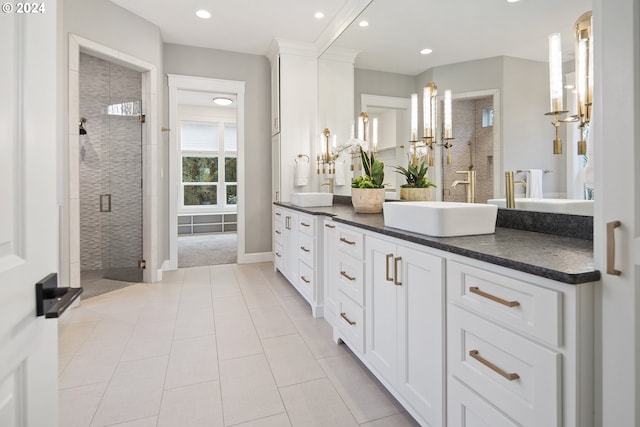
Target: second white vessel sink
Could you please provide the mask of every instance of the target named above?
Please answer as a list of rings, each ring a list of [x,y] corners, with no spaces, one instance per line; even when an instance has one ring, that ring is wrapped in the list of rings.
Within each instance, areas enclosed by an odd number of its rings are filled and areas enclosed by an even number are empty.
[[[554,213],[559,213],[588,216],[593,216],[593,212],[594,200],[553,199],[537,198],[515,198],[515,209],[519,209],[531,211]],[[486,202],[502,208],[506,207],[506,199],[490,199]]]
[[[292,205],[300,207],[315,207],[332,206],[333,202],[333,193],[308,192],[304,193],[300,193],[291,193],[291,199],[290,201]]]
[[[495,232],[497,212],[497,206],[489,204],[482,204],[426,201],[424,202],[385,202],[383,206],[385,226],[437,237],[447,237],[486,234],[491,234]]]

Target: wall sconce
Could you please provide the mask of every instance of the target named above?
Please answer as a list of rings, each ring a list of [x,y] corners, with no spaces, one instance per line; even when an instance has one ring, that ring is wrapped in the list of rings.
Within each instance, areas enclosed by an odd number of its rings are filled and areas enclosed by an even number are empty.
[[[549,65],[550,87],[550,111],[544,115],[553,115],[555,120],[551,123],[555,128],[555,138],[553,142],[553,154],[562,154],[562,141],[559,134],[559,130],[560,124],[568,120],[560,120],[559,115],[569,112],[563,109],[563,98],[562,67],[561,38],[560,33],[549,34]]]
[[[322,134],[317,156],[317,174],[328,174],[332,175],[335,174],[335,159],[334,152],[336,148],[336,135],[331,135],[330,130],[326,127]]]
[[[580,135],[577,150],[578,155],[585,155],[587,151],[586,149],[585,130],[590,122],[592,104],[593,84],[593,59],[592,36],[592,12],[588,11],[581,15],[575,23],[576,53],[576,77],[577,99],[577,112],[576,119],[579,123]]]

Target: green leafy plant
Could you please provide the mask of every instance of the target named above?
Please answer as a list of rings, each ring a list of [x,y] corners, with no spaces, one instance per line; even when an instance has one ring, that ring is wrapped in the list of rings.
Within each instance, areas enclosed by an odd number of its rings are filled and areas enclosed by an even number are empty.
[[[404,175],[407,183],[400,186],[403,188],[421,188],[436,187],[436,185],[426,177],[426,175],[428,168],[424,161],[420,161],[417,165],[409,162],[407,169],[401,166],[393,166],[396,170],[396,172]]]
[[[383,179],[384,181],[384,163],[375,159],[375,153],[371,151],[365,152],[361,146],[359,148],[363,169],[363,175],[353,179],[352,184],[352,188],[384,188]]]

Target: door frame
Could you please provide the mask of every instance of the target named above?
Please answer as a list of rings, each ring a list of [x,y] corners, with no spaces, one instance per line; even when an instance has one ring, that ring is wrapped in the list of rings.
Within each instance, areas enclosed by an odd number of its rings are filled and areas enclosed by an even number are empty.
[[[178,90],[185,90],[234,94],[237,98],[237,192],[237,242],[237,263],[253,262],[245,252],[245,210],[244,206],[245,188],[244,141],[245,137],[245,102],[244,98],[245,90],[245,82],[241,81],[217,79],[171,74],[167,74],[169,90],[169,121],[171,130],[169,140],[169,260],[165,261],[164,270],[174,270],[178,268],[178,188],[180,184],[178,169],[179,158],[178,133],[180,128],[178,113]]]
[[[146,261],[146,267],[143,271],[143,282],[155,282],[161,278],[157,259],[158,243],[158,160],[158,128],[157,89],[157,71],[154,65],[109,47],[70,33],[68,43],[68,142],[63,148],[63,187],[65,195],[62,199],[62,207],[60,241],[61,248],[60,265],[61,283],[67,283],[73,287],[81,287],[80,268],[80,224],[79,169],[79,135],[77,131],[79,112],[79,59],[80,51],[105,60],[141,72],[142,78],[142,101],[145,114],[145,121],[142,125],[142,166],[143,186],[142,193],[143,213],[142,217],[143,257]]]

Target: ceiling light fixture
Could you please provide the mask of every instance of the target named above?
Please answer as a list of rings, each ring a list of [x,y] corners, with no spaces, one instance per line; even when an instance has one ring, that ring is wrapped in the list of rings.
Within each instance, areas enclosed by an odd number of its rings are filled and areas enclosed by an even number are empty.
[[[213,102],[217,105],[222,106],[227,106],[232,104],[233,103],[232,99],[224,97],[215,97],[217,98],[213,98]]]
[[[427,48],[420,50],[420,54],[425,55],[431,54],[432,53],[432,49]]]
[[[360,27],[368,27],[369,25],[370,24],[366,21],[361,21],[359,24]]]
[[[518,0],[507,0],[508,3],[514,3],[520,1]]]
[[[316,12],[314,16],[315,16],[316,19],[322,19],[324,17],[324,13],[319,11],[317,12]]]
[[[211,18],[211,14],[209,11],[202,9],[195,12],[196,16],[202,19],[207,19]]]

